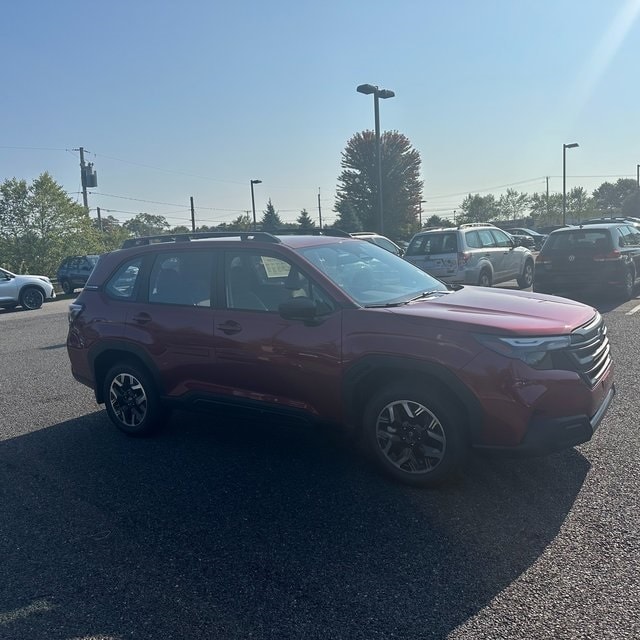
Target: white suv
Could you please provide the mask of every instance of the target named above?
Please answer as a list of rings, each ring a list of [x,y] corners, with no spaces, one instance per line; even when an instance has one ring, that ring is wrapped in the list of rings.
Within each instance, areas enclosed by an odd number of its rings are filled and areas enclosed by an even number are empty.
[[[413,237],[406,251],[404,258],[424,271],[446,283],[488,286],[516,279],[520,288],[527,288],[532,285],[534,272],[534,259],[530,250],[517,244],[508,234],[491,224],[475,223],[461,225],[457,227],[433,229],[420,232]]]
[[[20,305],[26,310],[31,310],[40,308],[46,299],[53,299],[56,297],[53,285],[48,277],[36,275],[19,275],[0,268],[0,308],[5,308],[9,309],[14,308]]]

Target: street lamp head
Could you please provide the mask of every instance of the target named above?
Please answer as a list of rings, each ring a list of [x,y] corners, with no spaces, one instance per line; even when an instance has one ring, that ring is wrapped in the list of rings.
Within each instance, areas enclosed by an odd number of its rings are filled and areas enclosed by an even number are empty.
[[[359,92],[367,95],[371,94],[376,93],[378,89],[377,86],[376,86],[369,84],[362,84],[357,87],[357,92]]]
[[[258,184],[262,183],[262,181],[258,179],[255,179],[250,181],[252,185],[253,184]]]
[[[571,143],[569,144],[565,144],[563,145],[565,149],[572,148],[580,147],[578,143]]]
[[[385,99],[387,98],[391,98],[395,96],[395,93],[390,90],[382,89],[378,91],[378,94],[379,98]]]

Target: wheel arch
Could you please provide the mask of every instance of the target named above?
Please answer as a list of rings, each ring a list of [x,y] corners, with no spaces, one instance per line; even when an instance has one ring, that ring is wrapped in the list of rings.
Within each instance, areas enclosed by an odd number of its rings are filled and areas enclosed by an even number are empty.
[[[158,370],[144,350],[134,345],[118,341],[114,341],[100,346],[92,351],[90,356],[94,379],[94,390],[97,402],[101,404],[105,402],[103,391],[105,377],[110,368],[118,362],[126,362],[144,369],[150,376],[160,395],[165,393]]]
[[[402,380],[406,380],[408,384],[414,385],[421,381],[431,389],[435,389],[438,396],[448,398],[459,413],[463,421],[466,434],[471,441],[479,440],[482,421],[482,410],[479,401],[467,386],[451,371],[441,364],[396,356],[372,355],[364,357],[346,371],[343,381],[343,395],[346,421],[353,428],[359,430],[362,426],[362,414],[367,401],[376,393],[388,385],[390,381],[397,383]]]

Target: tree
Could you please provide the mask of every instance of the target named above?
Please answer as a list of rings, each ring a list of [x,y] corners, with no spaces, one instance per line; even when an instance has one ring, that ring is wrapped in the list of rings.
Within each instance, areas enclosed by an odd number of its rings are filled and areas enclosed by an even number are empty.
[[[83,207],[71,199],[46,171],[29,185],[25,180],[11,179],[0,185],[0,254],[5,265],[16,270],[29,271],[53,275],[64,257],[75,254],[100,253],[104,250],[100,235]]]
[[[263,212],[263,216],[261,222],[261,231],[276,232],[282,228],[283,224],[270,199],[269,199],[266,210]]]
[[[595,207],[601,216],[618,216],[622,215],[623,208],[625,201],[634,202],[634,197],[638,191],[636,180],[620,178],[615,184],[607,182],[605,182],[593,192]]]
[[[299,230],[304,233],[307,233],[315,228],[315,223],[309,214],[306,209],[303,209],[297,219],[297,222],[299,226]]]
[[[530,214],[533,220],[533,226],[548,226],[562,223],[562,194],[550,194],[548,199],[546,193],[534,193],[530,198],[529,207],[530,205]]]
[[[529,196],[512,189],[507,189],[506,194],[501,195],[497,204],[497,218],[507,221],[514,221],[526,216],[529,205]]]
[[[433,228],[450,227],[455,226],[451,220],[439,216],[435,214],[429,217],[426,221],[424,225],[427,228]]]
[[[407,137],[395,130],[381,134],[381,160],[383,189],[384,233],[393,238],[406,238],[417,229],[423,183],[420,179],[421,160],[419,152],[413,148]],[[342,154],[342,171],[338,179],[335,209],[342,228],[347,229],[343,221],[351,224],[353,215],[357,218],[362,229],[380,231],[377,156],[375,133],[370,131],[354,134]]]
[[[469,194],[460,206],[462,213],[459,217],[459,223],[474,223],[487,222],[496,218],[498,213],[497,204],[493,195],[491,194],[484,196],[478,194],[474,195]]]
[[[123,242],[126,238],[130,237],[130,233],[123,227],[117,219],[110,215],[103,217],[101,223],[102,228],[101,232],[97,219],[93,221],[93,226],[100,234],[101,240],[105,251],[111,251],[120,248]]]
[[[355,213],[352,207],[349,203],[344,203],[341,210],[338,213],[336,220],[334,224],[334,228],[340,229],[349,233],[357,232],[363,230],[363,227],[359,217]]]
[[[164,216],[145,213],[140,213],[124,223],[123,227],[136,237],[160,235],[166,232],[171,227]]]
[[[577,223],[592,216],[595,212],[593,200],[583,187],[574,187],[567,195],[567,201],[566,212],[568,217],[568,221]]]

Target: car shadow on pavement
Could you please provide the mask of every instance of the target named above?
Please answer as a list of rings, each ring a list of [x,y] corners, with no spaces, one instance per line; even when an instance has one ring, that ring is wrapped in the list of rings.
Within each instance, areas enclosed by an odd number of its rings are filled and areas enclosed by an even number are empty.
[[[116,431],[101,411],[0,443],[0,485],[2,494],[0,616],[0,637],[58,640],[83,637],[118,638],[442,638],[469,619],[532,565],[557,535],[583,484],[590,464],[576,449],[528,461],[473,456],[464,474],[439,490],[421,491],[394,484],[377,475],[352,448],[313,431],[302,432],[190,413],[176,413],[163,433],[152,439],[130,439]]]

